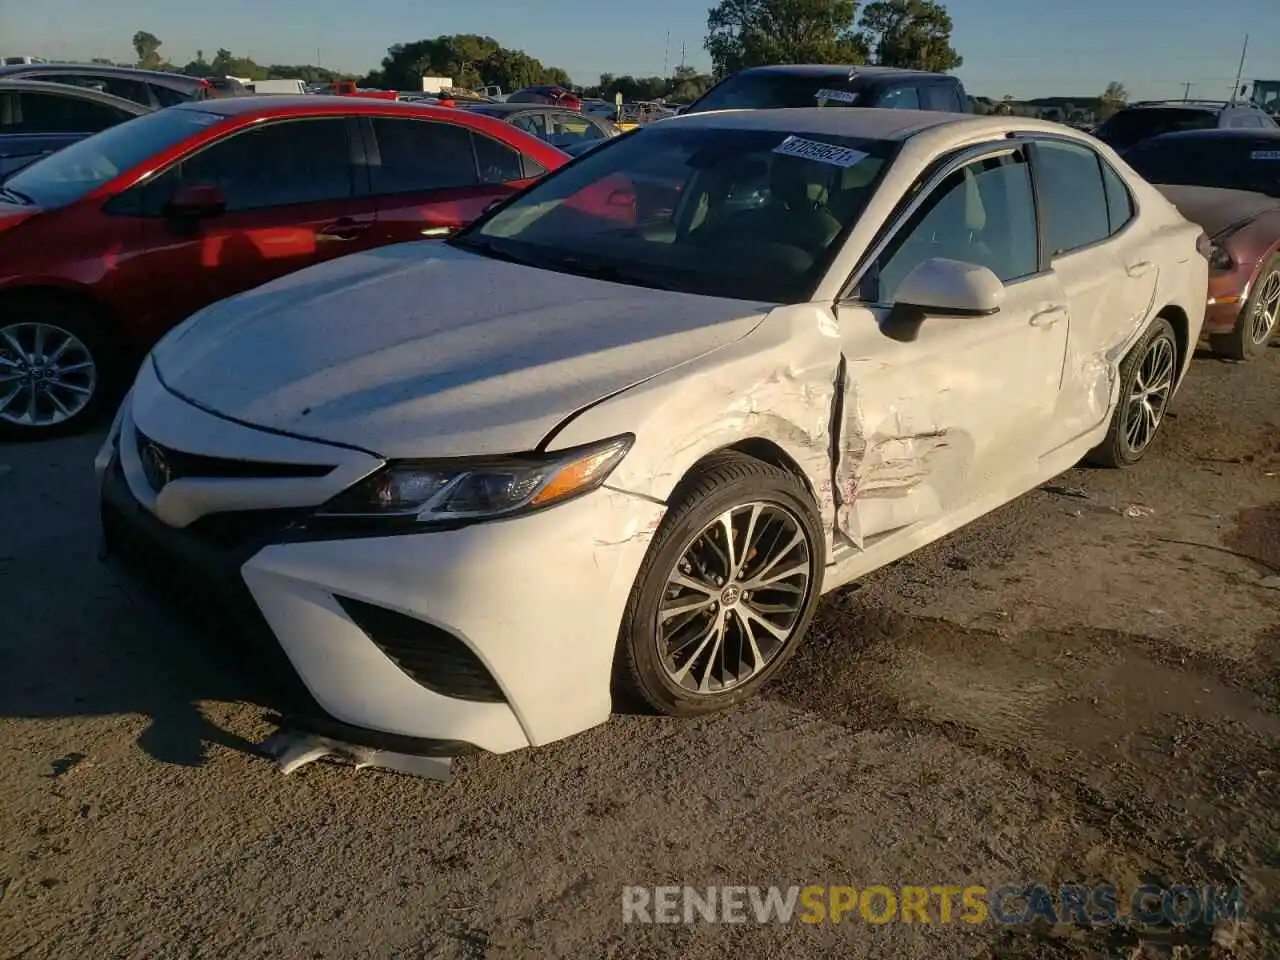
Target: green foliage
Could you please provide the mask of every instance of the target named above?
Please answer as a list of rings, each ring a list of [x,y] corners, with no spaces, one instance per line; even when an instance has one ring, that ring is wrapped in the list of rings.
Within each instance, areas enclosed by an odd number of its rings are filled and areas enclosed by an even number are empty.
[[[719,75],[752,66],[782,63],[864,63],[868,57],[865,40],[854,30],[858,0],[723,0],[708,11],[706,49],[710,53],[715,71]]]
[[[938,72],[948,72],[962,65],[963,59],[951,45],[952,19],[943,6],[933,0],[876,0],[865,7],[860,22],[863,38],[876,63],[881,65]]]
[[[132,41],[133,48],[137,56],[137,66],[148,69],[158,69],[163,61],[158,52],[162,42],[159,38],[147,31],[139,31],[134,34]]]
[[[1123,84],[1117,81],[1109,81],[1100,99],[1099,115],[1104,119],[1110,116],[1126,105],[1129,95]]]
[[[509,92],[532,84],[551,83],[569,86],[570,78],[563,69],[547,66],[522,51],[505,48],[491,37],[468,34],[445,35],[390,47],[379,68],[361,81],[368,85],[403,90],[421,89],[421,76],[449,76],[455,85],[469,88],[495,84]]]
[[[711,75],[699,74],[694,68],[683,66],[676,69],[673,76],[669,78],[655,76],[638,78],[630,75],[601,74],[598,85],[585,90],[586,95],[612,101],[617,93],[621,93],[625,101],[648,101],[664,99],[679,103],[691,102],[707,90],[713,83]]]

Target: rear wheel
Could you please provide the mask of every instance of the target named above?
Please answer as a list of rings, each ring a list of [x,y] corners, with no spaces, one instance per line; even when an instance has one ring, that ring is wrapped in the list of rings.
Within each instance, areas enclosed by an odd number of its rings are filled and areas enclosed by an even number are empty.
[[[108,391],[111,367],[108,361],[109,345],[94,317],[77,305],[52,298],[17,296],[0,301],[0,438],[34,440],[76,432],[91,425],[101,413]]]
[[[1247,360],[1262,353],[1280,324],[1280,255],[1272,255],[1264,265],[1252,292],[1237,318],[1235,327],[1230,333],[1209,335],[1210,345],[1214,353],[1226,358],[1237,360]]]
[[[684,482],[652,543],[634,585],[623,622],[618,653],[618,678],[624,692],[667,715],[692,715],[724,709],[751,697],[793,652],[807,630],[817,604],[824,564],[822,529],[810,495],[801,480],[786,470],[741,454],[725,454],[708,461]]]
[[[1149,449],[1162,423],[1177,380],[1178,354],[1176,336],[1170,323],[1162,317],[1157,317],[1140,340],[1129,352],[1119,366],[1120,396],[1105,440],[1086,456],[1086,461],[1098,466],[1121,467],[1137,462]]]

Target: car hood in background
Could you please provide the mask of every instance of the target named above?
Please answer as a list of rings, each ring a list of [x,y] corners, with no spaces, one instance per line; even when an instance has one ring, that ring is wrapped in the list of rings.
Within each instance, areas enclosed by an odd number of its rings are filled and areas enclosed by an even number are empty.
[[[759,323],[768,306],[616,284],[503,262],[428,241],[383,248],[312,267],[206,308],[166,337],[152,352],[157,370],[168,389],[209,410],[248,424],[361,448],[385,457],[439,457],[519,452],[534,449],[561,420],[585,406],[741,338]]]
[[[1184,217],[1200,226],[1211,237],[1216,237],[1233,228],[1239,227],[1263,214],[1280,209],[1280,200],[1260,193],[1209,187],[1157,184],[1157,189],[1176,206]]]

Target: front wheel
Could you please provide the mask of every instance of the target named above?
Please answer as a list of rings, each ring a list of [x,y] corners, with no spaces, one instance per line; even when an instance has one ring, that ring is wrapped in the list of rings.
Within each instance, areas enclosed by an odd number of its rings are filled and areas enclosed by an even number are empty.
[[[664,715],[692,715],[720,710],[749,698],[783,665],[807,631],[820,595],[824,551],[820,520],[805,484],[790,472],[745,455],[729,453],[710,459],[682,484],[647,553],[630,596],[619,640],[618,678],[623,691]]]
[[[1280,253],[1268,259],[1258,274],[1259,279],[1238,317],[1234,328],[1230,333],[1209,335],[1210,346],[1214,353],[1227,359],[1248,360],[1263,352],[1280,324]]]
[[[1123,467],[1137,462],[1149,449],[1162,423],[1177,380],[1178,370],[1178,351],[1175,333],[1170,323],[1162,317],[1157,317],[1119,365],[1120,396],[1104,441],[1086,456],[1086,462],[1105,467]]]
[[[0,440],[35,440],[72,433],[89,426],[102,411],[107,389],[110,347],[95,319],[75,305],[41,297],[16,296],[0,301]]]

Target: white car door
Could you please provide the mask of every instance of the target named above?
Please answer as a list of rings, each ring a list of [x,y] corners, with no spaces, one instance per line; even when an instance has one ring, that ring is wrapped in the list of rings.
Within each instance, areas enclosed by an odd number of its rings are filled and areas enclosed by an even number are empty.
[[[1149,244],[1136,218],[1132,198],[1118,174],[1095,151],[1080,143],[1045,138],[1036,140],[1032,156],[1042,214],[1046,248],[1052,271],[1063,288],[1069,312],[1067,352],[1058,409],[1049,437],[1054,450],[1099,426],[1109,415],[1112,370],[1131,337],[1151,312],[1158,279],[1158,266],[1149,253]]]
[[[841,436],[835,470],[838,499],[837,530],[860,549],[873,539],[938,519],[993,490],[1015,483],[1035,468],[1057,407],[1067,330],[1064,294],[1054,276],[1041,270],[1036,213],[1026,147],[1005,144],[967,160],[935,186],[867,268],[857,288],[858,301],[841,305],[839,315],[845,364]],[[929,316],[907,337],[890,320],[896,286],[915,266],[934,257],[986,265],[1006,284],[1004,304],[996,314],[976,317]]]

